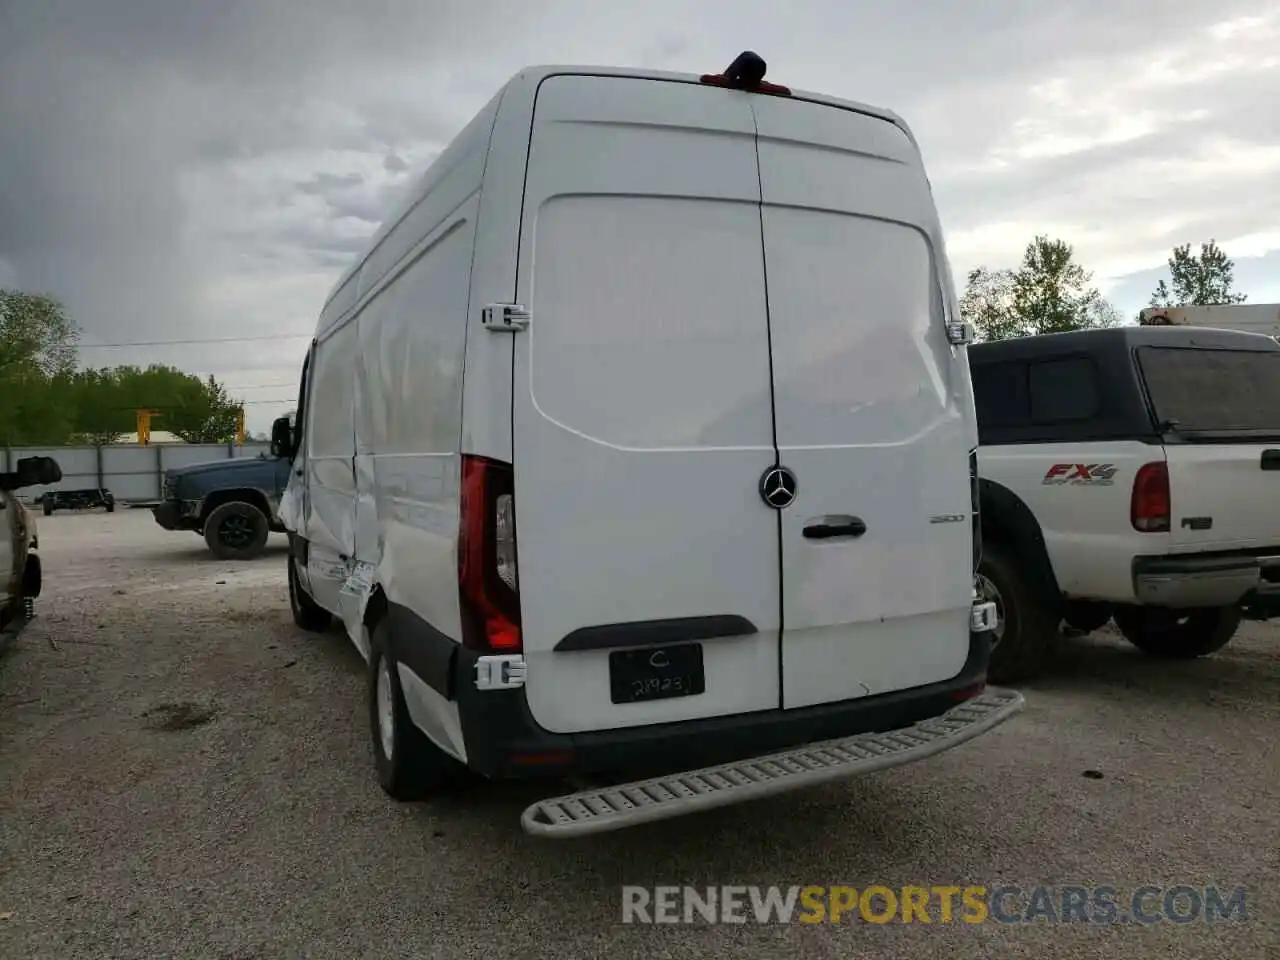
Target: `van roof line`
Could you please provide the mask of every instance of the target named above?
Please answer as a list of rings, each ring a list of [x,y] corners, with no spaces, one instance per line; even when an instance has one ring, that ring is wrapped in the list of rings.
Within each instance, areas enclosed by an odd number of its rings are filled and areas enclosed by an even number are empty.
[[[526,66],[510,77],[488,102],[500,100],[511,88],[537,86],[550,77],[568,75],[660,80],[702,85],[702,74],[627,67],[580,64],[544,64]],[[413,189],[405,198],[403,206],[391,211],[373,234],[357,259],[345,268],[326,296],[322,309],[322,315],[344,286],[356,276],[381,243],[421,198],[422,191],[416,183]],[[880,119],[893,124],[903,132],[918,151],[919,146],[913,132],[903,119],[893,111],[856,101],[846,100],[789,86],[791,100],[807,101],[838,108]],[[443,152],[419,177],[418,184],[426,179],[443,156]],[[450,145],[463,130],[458,130],[450,140]]]

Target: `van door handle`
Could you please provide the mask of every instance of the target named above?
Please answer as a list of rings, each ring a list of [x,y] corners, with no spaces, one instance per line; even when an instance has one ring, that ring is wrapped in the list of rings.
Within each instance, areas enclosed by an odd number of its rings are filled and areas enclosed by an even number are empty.
[[[1267,449],[1262,452],[1260,464],[1262,470],[1269,471],[1280,470],[1280,449]]]
[[[829,539],[843,537],[859,537],[866,533],[866,523],[859,518],[847,515],[834,515],[820,518],[816,521],[808,524],[803,528],[803,537],[810,539]]]

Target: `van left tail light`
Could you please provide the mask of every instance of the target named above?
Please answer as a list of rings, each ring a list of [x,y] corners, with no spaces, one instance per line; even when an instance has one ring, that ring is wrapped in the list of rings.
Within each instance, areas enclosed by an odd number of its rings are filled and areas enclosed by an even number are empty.
[[[518,584],[513,470],[509,464],[477,456],[463,455],[458,553],[463,645],[486,653],[521,653],[522,645]]]

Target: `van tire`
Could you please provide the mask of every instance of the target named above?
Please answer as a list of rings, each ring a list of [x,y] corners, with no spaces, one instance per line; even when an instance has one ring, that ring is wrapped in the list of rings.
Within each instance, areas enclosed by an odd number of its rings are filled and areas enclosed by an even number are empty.
[[[1242,618],[1242,609],[1236,606],[1180,611],[1169,611],[1156,608],[1131,607],[1117,608],[1114,617],[1117,626],[1128,641],[1147,655],[1166,660],[1188,660],[1207,656],[1223,648],[1234,637]]]
[[[984,599],[996,601],[999,623],[988,667],[988,680],[997,684],[1024,680],[1034,675],[1052,651],[1060,620],[1059,613],[1044,602],[1026,575],[1026,568],[1004,544],[984,544],[979,571],[979,587]]]
[[[269,532],[268,519],[260,508],[251,503],[240,501],[231,501],[215,507],[204,521],[204,536],[209,549],[220,560],[246,560],[255,558],[264,551]]]
[[[287,562],[288,589],[291,611],[295,625],[308,632],[319,633],[327,631],[331,623],[331,614],[317,603],[301,584],[297,571],[295,558],[291,553]]]
[[[386,793],[397,801],[421,800],[461,780],[466,767],[440,749],[413,723],[406,706],[395,659],[389,650],[390,631],[388,618],[383,617],[374,628],[370,640],[368,699],[369,721],[372,745],[379,784]],[[384,747],[384,723],[390,727],[385,736],[388,745]]]

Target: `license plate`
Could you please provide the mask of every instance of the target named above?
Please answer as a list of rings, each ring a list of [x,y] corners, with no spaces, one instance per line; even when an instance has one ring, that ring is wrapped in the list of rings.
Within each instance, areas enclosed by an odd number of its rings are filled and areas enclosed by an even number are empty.
[[[609,659],[612,703],[635,703],[701,694],[706,690],[701,644],[682,644],[675,646],[611,652]]]

